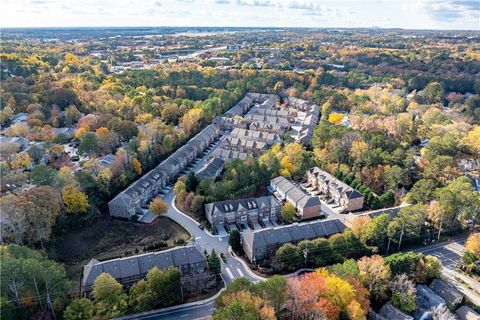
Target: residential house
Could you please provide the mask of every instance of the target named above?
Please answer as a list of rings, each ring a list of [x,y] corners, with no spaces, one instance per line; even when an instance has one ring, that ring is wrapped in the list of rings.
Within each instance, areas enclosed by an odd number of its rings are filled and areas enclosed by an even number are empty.
[[[462,306],[456,310],[455,315],[457,316],[458,320],[480,320],[480,314],[475,311],[471,308],[467,306]]]
[[[430,310],[433,308],[440,307],[446,305],[446,301],[435,293],[432,289],[425,285],[419,285],[415,288],[417,289],[416,294],[416,300],[417,308],[412,314],[415,320],[425,320],[429,319]]]
[[[462,293],[454,287],[449,284],[445,281],[437,278],[433,280],[429,287],[433,290],[432,291],[442,298],[446,301],[448,307],[453,310],[462,303],[463,297]]]
[[[247,230],[241,233],[242,241],[242,245],[245,252],[250,261],[257,262],[274,255],[277,249],[286,243],[296,243],[308,239],[312,239],[330,236],[344,231],[345,227],[341,221],[337,219],[319,220],[309,222],[296,223],[272,228],[268,228],[256,230]]]
[[[284,177],[280,176],[271,180],[270,185],[271,191],[282,201],[287,201],[293,205],[297,211],[297,217],[303,220],[305,220],[324,216],[321,209],[321,202],[319,197],[310,195],[306,193],[298,186],[294,184],[289,180]]]
[[[221,174],[224,169],[224,160],[217,157],[213,157],[213,158],[203,165],[195,174],[196,179],[200,181],[201,180],[203,179],[208,180],[216,180]]]
[[[213,142],[219,136],[219,130],[218,126],[211,124],[205,128],[199,133],[157,166],[140,179],[133,183],[109,202],[109,212],[111,216],[130,219],[145,205],[155,197],[164,187],[173,182],[188,165],[194,159],[202,153],[205,148]]]
[[[27,122],[28,118],[28,113],[18,113],[16,114],[10,118],[11,123],[14,124],[20,123]]]
[[[81,282],[82,286],[82,292],[86,293],[90,292],[97,277],[102,273],[108,273],[124,286],[129,286],[145,277],[148,272],[153,268],[165,269],[172,266],[179,268],[182,274],[206,272],[206,258],[200,249],[196,246],[186,246],[184,247],[178,247],[162,251],[141,254],[133,256],[102,261],[92,259],[83,269],[83,274]]]
[[[363,208],[364,198],[363,194],[326,172],[317,167],[307,170],[307,176],[308,184],[315,190],[316,190],[328,200],[333,200],[341,209],[341,211],[348,212],[358,210]]]
[[[397,308],[390,303],[392,302],[387,302],[380,310],[378,314],[379,318],[383,320],[413,320],[413,317],[406,313],[405,313]]]
[[[223,227],[227,227],[232,224],[239,225],[244,225],[248,224],[253,225],[267,221],[278,221],[281,209],[281,205],[273,196],[266,196],[264,197],[221,201],[209,203],[204,205],[206,218],[215,229],[219,230]]]
[[[23,137],[2,137],[4,136],[0,137],[0,143],[10,143],[18,146],[19,150],[24,150],[28,148],[29,148],[29,140]]]

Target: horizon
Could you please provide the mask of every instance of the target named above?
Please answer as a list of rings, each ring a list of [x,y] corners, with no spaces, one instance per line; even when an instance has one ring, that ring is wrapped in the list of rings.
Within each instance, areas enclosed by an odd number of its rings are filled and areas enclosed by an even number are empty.
[[[82,2],[51,0],[6,0],[2,5],[5,18],[0,23],[2,29],[73,28],[89,27],[94,28],[184,27],[197,28],[208,27],[231,28],[333,28],[346,29],[371,28],[390,29],[480,31],[480,1],[456,0],[391,1],[387,0],[365,1],[277,0],[167,0],[159,1],[147,0],[137,1],[87,0]]]

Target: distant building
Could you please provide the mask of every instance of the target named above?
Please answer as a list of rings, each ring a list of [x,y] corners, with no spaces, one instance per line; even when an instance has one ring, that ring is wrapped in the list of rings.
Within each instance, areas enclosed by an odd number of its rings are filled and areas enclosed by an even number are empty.
[[[301,220],[310,219],[318,217],[323,216],[321,209],[321,202],[319,198],[320,197],[312,196],[306,193],[298,186],[293,183],[289,180],[284,177],[280,176],[275,178],[270,181],[270,188],[278,198],[282,201],[288,201],[294,206],[297,211],[297,215]]]
[[[28,118],[28,114],[26,113],[17,113],[17,114],[11,117],[10,120],[12,124],[23,123],[23,122],[27,122]]]
[[[110,168],[117,159],[117,158],[115,155],[111,154],[107,154],[95,160],[98,169],[103,169]]]
[[[309,185],[323,195],[329,200],[333,200],[337,205],[341,207],[341,211],[354,211],[363,208],[364,200],[364,196],[358,191],[318,167],[315,167],[307,170],[307,178]]]
[[[66,137],[67,139],[71,139],[75,136],[76,130],[75,128],[64,127],[62,128],[53,128],[53,132],[54,131],[56,135],[62,135]]]
[[[274,255],[277,249],[286,243],[295,243],[303,240],[327,237],[344,231],[345,227],[341,221],[337,219],[329,220],[318,220],[311,222],[296,223],[272,228],[268,228],[257,230],[247,230],[241,233],[242,241],[242,245],[246,255],[250,261],[260,261],[267,257]]]
[[[83,268],[82,285],[82,291],[87,293],[91,291],[96,278],[102,273],[108,273],[123,285],[128,286],[136,282],[145,277],[148,272],[153,268],[165,269],[172,266],[179,268],[182,274],[193,273],[203,273],[206,269],[206,258],[199,248],[195,246],[187,246],[185,247],[179,247],[157,252],[148,253],[122,258],[100,261],[93,259]]]
[[[199,180],[205,179],[208,180],[214,180],[218,178],[221,174],[224,169],[224,162],[221,158],[214,157],[202,166],[195,174],[196,179]]]
[[[250,224],[253,225],[267,221],[278,221],[281,209],[281,205],[273,196],[267,196],[263,197],[221,201],[209,203],[204,205],[206,218],[215,229],[218,230],[231,224],[242,225]]]

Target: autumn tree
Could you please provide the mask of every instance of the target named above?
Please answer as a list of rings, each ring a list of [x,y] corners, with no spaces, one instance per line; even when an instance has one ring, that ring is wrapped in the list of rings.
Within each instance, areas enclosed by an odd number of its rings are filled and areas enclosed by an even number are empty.
[[[401,310],[408,313],[413,312],[416,308],[416,290],[415,283],[404,274],[399,274],[393,279],[392,286],[392,296],[391,300],[392,304]]]
[[[66,209],[69,214],[82,214],[87,212],[90,206],[87,195],[81,191],[73,185],[68,185],[63,188],[62,192],[62,196]]]
[[[74,299],[64,311],[63,316],[65,320],[89,320],[93,318],[95,312],[94,307],[92,301],[86,298],[81,298],[79,299]]]
[[[391,275],[389,267],[385,265],[384,260],[380,255],[374,255],[370,257],[364,257],[358,261],[358,265],[360,274],[359,278],[361,283],[366,287],[372,296],[376,301],[381,301],[386,298],[386,294],[390,287],[390,277]]]
[[[466,250],[471,252],[477,256],[480,257],[480,233],[476,232],[478,233],[473,233],[469,235],[466,241],[465,246]]]
[[[282,206],[281,211],[282,220],[286,223],[290,223],[294,220],[296,212],[295,208],[291,203],[287,202]]]
[[[95,299],[95,303],[96,315],[102,317],[111,318],[121,316],[127,308],[127,295],[123,291],[123,286],[114,278],[109,274],[104,272],[97,277],[93,285],[92,295]]]
[[[149,210],[156,215],[161,215],[167,212],[168,208],[168,205],[164,202],[162,198],[158,197],[157,197],[153,199],[149,205]]]

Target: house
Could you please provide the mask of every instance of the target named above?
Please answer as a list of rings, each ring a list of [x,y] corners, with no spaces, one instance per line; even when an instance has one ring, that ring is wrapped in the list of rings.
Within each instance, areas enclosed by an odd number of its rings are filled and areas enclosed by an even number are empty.
[[[266,197],[239,199],[237,200],[230,200],[208,203],[204,205],[205,213],[207,219],[214,228],[218,230],[225,226],[233,224],[240,225],[250,224],[253,225],[267,221],[278,221],[281,209],[281,205],[273,196],[264,196]]]
[[[137,213],[141,211],[141,207],[145,205],[151,200],[166,186],[174,181],[188,165],[191,162],[205,150],[219,135],[219,127],[213,124],[205,128],[199,133],[188,141],[185,145],[181,147],[143,177],[133,183],[109,202],[109,212],[111,216],[130,219]]]
[[[28,114],[26,113],[17,113],[17,114],[11,117],[10,120],[12,124],[23,123],[23,122],[27,122],[28,118]]]
[[[29,140],[23,137],[2,137],[4,136],[0,137],[0,143],[10,143],[18,146],[19,148],[19,150],[24,150],[28,148],[29,148]]]
[[[271,180],[270,185],[271,191],[282,201],[287,201],[293,205],[297,211],[297,217],[304,220],[320,217],[324,215],[321,209],[321,202],[319,197],[313,196],[306,193],[299,187],[284,177],[280,176]]]
[[[195,174],[196,179],[200,181],[200,180],[204,179],[208,180],[209,179],[214,180],[218,178],[221,174],[224,169],[224,160],[221,159],[216,157],[213,157],[213,158],[203,165]]]
[[[76,128],[62,127],[64,128],[53,128],[53,130],[57,136],[59,135],[63,135],[65,138],[70,139],[74,138],[76,132]]]
[[[308,239],[312,239],[330,236],[344,231],[345,227],[341,221],[337,219],[329,220],[318,220],[310,222],[295,223],[278,227],[255,230],[247,230],[241,234],[242,240],[242,245],[245,252],[250,261],[255,262],[260,261],[269,256],[273,256],[278,248],[284,244],[289,242],[296,243]]]
[[[405,313],[397,308],[390,303],[392,302],[387,302],[380,310],[378,314],[379,318],[383,320],[413,320],[413,317],[406,313]]]
[[[433,290],[434,294],[435,293],[446,301],[447,305],[450,309],[455,309],[456,306],[460,305],[463,299],[462,293],[452,286],[445,281],[437,278],[433,280],[429,287]]]
[[[182,274],[193,273],[203,273],[206,269],[206,258],[200,249],[196,246],[186,246],[184,247],[178,247],[162,251],[148,253],[127,257],[101,261],[93,259],[83,268],[83,273],[81,283],[83,292],[87,293],[91,291],[96,278],[102,273],[108,273],[124,286],[129,286],[141,279],[153,268],[165,269],[169,267],[175,267],[179,268]]]
[[[358,210],[363,208],[364,200],[364,195],[350,186],[331,175],[327,172],[317,167],[315,167],[307,170],[307,176],[308,184],[315,190],[316,190],[326,198],[326,200],[332,200],[340,207],[342,212],[348,212]]]
[[[471,308],[467,306],[462,306],[456,310],[455,314],[459,320],[480,320],[480,314],[475,311]]]
[[[415,320],[425,320],[429,319],[430,310],[433,308],[440,307],[446,305],[446,301],[435,293],[432,289],[425,285],[419,285],[415,288],[417,289],[416,294],[416,300],[417,308],[412,314]]]
[[[96,159],[96,164],[98,169],[101,169],[110,168],[117,159],[118,158],[114,155],[112,154],[108,154]]]

